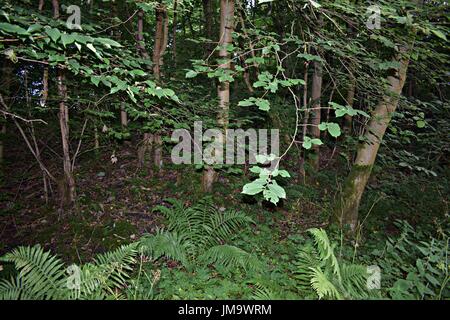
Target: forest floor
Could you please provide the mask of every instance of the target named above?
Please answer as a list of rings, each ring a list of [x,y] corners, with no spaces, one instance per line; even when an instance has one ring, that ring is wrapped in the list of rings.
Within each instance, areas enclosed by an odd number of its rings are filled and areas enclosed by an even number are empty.
[[[192,167],[177,167],[168,164],[161,171],[152,173],[144,169],[137,169],[135,150],[130,147],[123,147],[115,154],[119,162],[111,163],[109,152],[103,152],[100,157],[92,156],[80,159],[83,164],[75,167],[78,195],[77,205],[69,212],[61,213],[53,200],[46,204],[44,200],[42,180],[38,166],[33,166],[24,171],[23,163],[33,163],[23,160],[8,164],[9,168],[4,177],[5,184],[0,188],[0,255],[19,245],[40,244],[54,252],[62,254],[65,260],[72,261],[87,260],[95,254],[134,240],[146,233],[154,233],[155,229],[162,226],[162,218],[153,208],[164,203],[165,199],[174,198],[181,200],[188,206],[205,197],[200,188],[201,173]],[[243,183],[242,175],[222,175],[212,195],[215,205],[253,212],[260,222],[269,216],[283,238],[297,231],[304,231],[311,227],[322,227],[328,224],[331,203],[339,188],[339,181],[332,173],[337,163],[324,156],[321,165],[329,167],[316,176],[314,182],[306,185],[299,183],[287,185],[288,198],[278,207],[273,207],[269,204],[258,204],[252,199],[240,194]],[[397,219],[408,219],[410,223],[417,224],[423,215],[416,214],[419,210],[429,212],[430,221],[448,211],[448,186],[442,186],[436,183],[418,184],[415,180],[389,181],[378,187],[375,177],[365,199],[362,211],[373,217],[391,222]],[[386,231],[393,230],[392,223],[385,223]],[[330,157],[332,152],[328,150],[324,154]]]
[[[0,255],[20,245],[32,245],[39,244],[55,253],[68,263],[85,263],[97,254],[137,240],[145,233],[154,233],[156,229],[164,226],[164,220],[160,214],[153,210],[157,205],[165,205],[168,198],[178,199],[188,206],[194,204],[205,197],[200,188],[201,172],[192,167],[177,167],[166,163],[162,171],[152,173],[147,170],[137,169],[135,150],[127,145],[115,152],[117,163],[111,163],[112,150],[102,151],[101,156],[87,155],[80,157],[79,165],[75,167],[78,197],[76,206],[70,211],[62,214],[54,202],[44,203],[42,180],[38,165],[23,171],[23,163],[33,163],[24,153],[17,154],[18,161],[7,163],[10,169],[5,172],[4,183],[0,190]],[[345,172],[345,162],[338,158],[330,161],[331,150],[326,150],[322,165],[323,169],[307,184],[295,182],[295,177],[279,183],[286,188],[287,198],[276,207],[239,193],[243,185],[252,176],[241,174],[223,174],[215,185],[213,194],[208,195],[217,208],[235,209],[247,213],[256,223],[233,239],[234,243],[246,250],[255,253],[273,269],[270,281],[276,280],[277,286],[284,292],[283,297],[295,297],[291,276],[294,268],[292,264],[304,240],[306,229],[314,227],[326,227],[330,220],[331,205],[340,188],[341,181],[335,172]],[[448,229],[449,172],[433,180],[426,177],[421,179],[414,175],[374,174],[363,200],[360,213],[363,224],[363,237],[383,244],[387,236],[400,233],[394,222],[398,219],[407,220],[412,226],[420,225],[422,230]],[[198,270],[195,279],[177,264],[167,260],[164,265],[155,266],[165,270],[165,276],[159,285],[162,298],[250,298],[255,288],[245,284],[249,276],[237,275],[221,275],[209,270]],[[296,159],[287,159],[287,167],[292,173]]]

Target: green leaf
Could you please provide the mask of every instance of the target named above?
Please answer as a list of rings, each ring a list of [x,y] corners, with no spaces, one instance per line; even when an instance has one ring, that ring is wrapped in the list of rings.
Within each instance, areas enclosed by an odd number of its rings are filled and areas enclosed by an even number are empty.
[[[341,135],[341,131],[339,125],[336,123],[329,123],[328,126],[328,132],[329,132],[331,136],[335,137],[335,138]]]
[[[270,102],[268,100],[262,99],[257,99],[256,103],[255,101],[256,106],[258,106],[259,110],[265,111],[269,111],[270,109]]]
[[[320,56],[308,54],[301,53],[297,55],[298,58],[302,58],[308,61],[315,61],[322,62],[322,60]]]
[[[254,181],[245,185],[244,186],[242,192],[244,194],[251,195],[255,195],[263,191],[263,185],[257,180]]]
[[[328,130],[331,136],[335,137],[335,138],[341,135],[341,130],[338,124],[336,123],[327,123],[323,122],[318,126],[319,130],[323,131]]]
[[[89,43],[86,45],[87,47],[88,48],[95,53],[97,53],[97,51],[95,47],[90,43]]]
[[[0,23],[0,30],[1,30],[8,33],[23,34],[28,34],[27,30],[17,25],[12,24],[8,23]]]
[[[446,41],[447,41],[447,39],[446,35],[442,32],[438,30],[432,29],[431,31],[438,37]]]
[[[61,41],[64,47],[66,47],[67,44],[70,44],[74,42],[75,41],[75,37],[69,34],[64,33],[62,34],[61,35]]]
[[[119,43],[111,39],[107,38],[95,38],[95,41],[100,43],[104,45],[105,47],[109,48],[113,47],[117,47],[118,48],[123,46]]]
[[[280,198],[286,198],[286,194],[284,189],[280,186],[279,186],[275,180],[274,180],[269,184],[265,190],[264,188],[263,194],[264,198],[269,201],[276,205],[279,202]]]
[[[189,70],[186,74],[185,77],[188,78],[193,78],[197,76],[198,74],[197,72],[193,70]]]
[[[426,124],[426,122],[422,120],[420,120],[416,122],[418,128],[424,128]]]
[[[291,177],[288,171],[284,170],[279,170],[278,173],[280,176],[285,178],[289,178]]]
[[[56,28],[46,28],[46,32],[51,39],[52,41],[56,43],[60,36],[61,36],[61,32]]]
[[[255,104],[255,101],[256,99],[252,97],[244,100],[241,100],[238,104],[238,106],[242,106],[246,107],[247,106],[251,106]]]

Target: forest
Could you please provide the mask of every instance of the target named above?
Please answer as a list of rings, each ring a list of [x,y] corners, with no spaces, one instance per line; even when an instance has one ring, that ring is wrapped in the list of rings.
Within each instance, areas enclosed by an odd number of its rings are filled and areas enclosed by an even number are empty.
[[[439,0],[0,0],[0,300],[450,300],[449,232],[450,156],[449,1]]]

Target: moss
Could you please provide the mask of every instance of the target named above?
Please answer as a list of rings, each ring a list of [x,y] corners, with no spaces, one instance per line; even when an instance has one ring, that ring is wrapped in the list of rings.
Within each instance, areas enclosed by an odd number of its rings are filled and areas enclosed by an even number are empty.
[[[351,229],[355,229],[358,216],[359,204],[372,169],[372,165],[353,165],[351,172],[344,182],[343,189],[336,202],[336,205],[334,211],[334,221],[339,223],[343,227],[349,224]]]

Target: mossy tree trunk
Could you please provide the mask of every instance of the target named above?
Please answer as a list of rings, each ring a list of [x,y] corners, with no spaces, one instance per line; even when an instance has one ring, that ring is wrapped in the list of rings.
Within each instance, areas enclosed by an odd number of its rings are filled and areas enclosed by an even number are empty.
[[[386,93],[381,100],[372,113],[372,117],[368,125],[364,138],[364,143],[359,146],[356,159],[349,175],[345,180],[342,193],[336,204],[335,211],[335,217],[342,228],[348,228],[353,232],[355,231],[358,223],[358,212],[361,199],[372,170],[381,142],[391,119],[392,113],[396,110],[399,100],[406,78],[409,61],[408,53],[411,51],[407,46],[400,47],[398,55],[393,60],[400,63],[400,67],[394,70],[393,75],[389,76],[387,79],[389,85]]]

